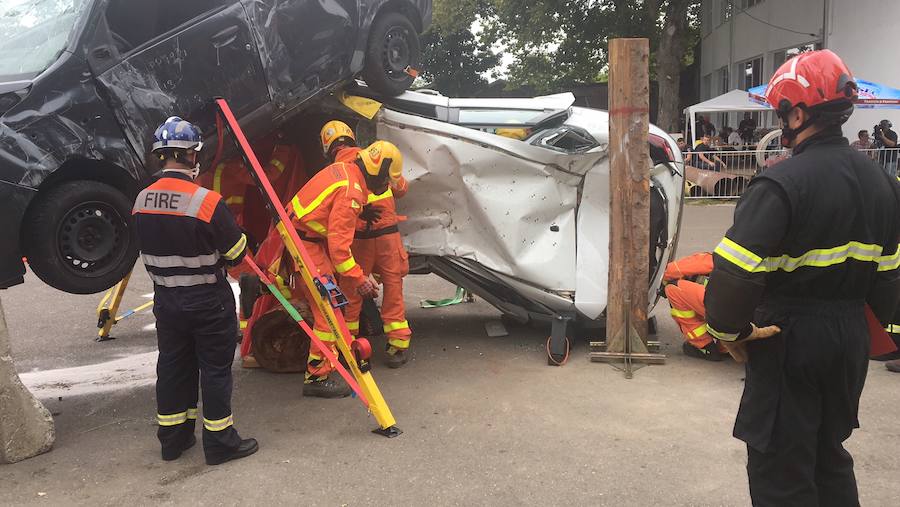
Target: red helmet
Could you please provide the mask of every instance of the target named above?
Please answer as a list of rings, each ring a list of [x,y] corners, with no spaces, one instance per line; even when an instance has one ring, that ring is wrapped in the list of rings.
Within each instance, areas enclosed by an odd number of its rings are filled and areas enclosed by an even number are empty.
[[[830,50],[819,50],[799,54],[781,65],[774,74],[767,87],[766,98],[770,105],[783,117],[795,107],[802,107],[821,120],[843,123],[848,119],[853,110],[853,103],[858,97],[857,85],[850,71],[841,59]]]

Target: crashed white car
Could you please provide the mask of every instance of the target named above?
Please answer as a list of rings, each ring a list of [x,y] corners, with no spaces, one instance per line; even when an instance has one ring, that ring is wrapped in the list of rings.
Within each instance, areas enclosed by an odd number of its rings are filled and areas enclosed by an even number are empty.
[[[481,296],[500,310],[522,322],[534,319],[574,320],[584,325],[604,325],[609,264],[609,215],[608,114],[604,111],[574,106],[572,93],[524,99],[456,99],[411,91],[387,101],[375,119],[376,137],[394,142],[404,154],[404,172],[410,183],[410,192],[398,202],[399,213],[409,217],[400,226],[410,256],[412,273],[432,272]],[[650,128],[651,176],[650,304],[654,306],[665,265],[674,254],[683,198],[684,164],[674,139],[652,124]]]

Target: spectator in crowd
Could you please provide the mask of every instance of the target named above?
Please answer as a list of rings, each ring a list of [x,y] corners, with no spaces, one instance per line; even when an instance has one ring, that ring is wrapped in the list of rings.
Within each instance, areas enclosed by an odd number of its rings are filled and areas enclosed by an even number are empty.
[[[868,134],[868,130],[860,130],[858,133],[858,139],[850,144],[851,147],[857,150],[870,150],[873,146]]]
[[[723,130],[723,135],[726,139],[728,145],[735,146],[740,146],[743,144],[743,140],[739,133],[735,131],[729,127],[725,127]]]
[[[682,153],[686,153],[690,150],[689,149],[683,137],[679,137],[676,139],[676,143],[679,149]]]
[[[711,146],[710,135],[706,135],[701,138],[693,149],[693,164],[700,169],[715,171],[719,171],[727,168],[726,164],[715,154],[715,150]]]
[[[699,115],[696,122],[695,127],[695,134],[698,140],[704,136],[712,136],[716,134],[716,129],[714,125],[703,115]]]
[[[758,124],[749,112],[745,112],[743,120],[739,123],[738,132],[745,144],[753,144],[753,136]]]
[[[897,172],[898,154],[898,136],[896,132],[892,130],[892,123],[888,120],[884,119],[876,127],[874,133],[875,141],[875,145],[879,150],[879,161],[886,172],[892,176],[896,176]]]

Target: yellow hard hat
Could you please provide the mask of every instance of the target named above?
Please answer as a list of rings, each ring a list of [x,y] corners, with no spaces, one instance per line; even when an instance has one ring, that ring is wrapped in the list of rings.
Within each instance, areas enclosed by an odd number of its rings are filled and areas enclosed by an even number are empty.
[[[333,120],[326,123],[321,130],[320,134],[320,138],[322,145],[324,154],[328,155],[330,149],[333,143],[342,138],[348,138],[354,142],[356,141],[354,133],[350,127],[344,122],[337,120]]]
[[[392,143],[385,141],[376,141],[358,153],[358,158],[363,161],[367,174],[374,177],[385,175],[385,170],[392,179],[396,179],[400,177],[402,173],[402,155],[398,148]]]
[[[528,131],[524,128],[497,128],[494,133],[497,135],[517,140],[524,140],[528,135]]]

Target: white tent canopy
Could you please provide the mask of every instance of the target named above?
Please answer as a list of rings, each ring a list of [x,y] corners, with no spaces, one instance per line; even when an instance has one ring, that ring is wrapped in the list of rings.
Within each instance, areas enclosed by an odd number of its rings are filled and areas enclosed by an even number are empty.
[[[693,127],[696,122],[696,114],[701,113],[741,112],[750,111],[748,112],[770,111],[773,109],[769,106],[760,104],[751,100],[747,91],[736,89],[703,102],[696,104],[685,109],[686,128],[690,127],[692,139],[690,146],[693,146],[696,141],[696,133]]]

